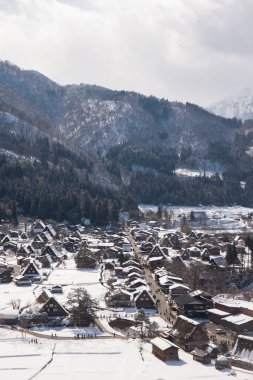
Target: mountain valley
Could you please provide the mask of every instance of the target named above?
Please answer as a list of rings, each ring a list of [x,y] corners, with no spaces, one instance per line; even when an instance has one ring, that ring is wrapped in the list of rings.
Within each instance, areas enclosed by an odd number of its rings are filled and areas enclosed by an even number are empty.
[[[125,91],[115,91],[100,87],[85,84],[61,86],[37,72],[22,69],[5,61],[0,61],[0,129],[1,179],[0,190],[2,202],[1,208],[2,216],[18,213],[60,219],[78,220],[83,216],[90,217],[94,223],[99,221],[108,222],[116,219],[117,210],[122,207],[136,213],[138,203],[166,203],[196,205],[200,204],[234,204],[253,205],[253,199],[250,190],[253,179],[252,157],[249,153],[253,139],[251,122],[242,122],[236,118],[228,119],[213,114],[194,104],[174,102]],[[213,176],[190,177],[178,176],[175,172],[180,169],[214,172]],[[97,215],[93,215],[91,210],[96,203]],[[44,203],[43,215],[38,211]],[[240,187],[243,180],[246,184],[244,188]],[[65,205],[62,211],[60,203]]]

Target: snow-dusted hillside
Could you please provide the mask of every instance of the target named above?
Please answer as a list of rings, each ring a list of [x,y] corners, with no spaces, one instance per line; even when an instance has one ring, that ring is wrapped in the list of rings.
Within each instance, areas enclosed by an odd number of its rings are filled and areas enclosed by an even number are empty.
[[[113,146],[123,143],[129,143],[149,147],[159,146],[174,148],[179,151],[185,148],[191,148],[199,154],[204,153],[210,141],[231,140],[239,126],[235,121],[216,116],[197,106],[189,103],[170,102],[164,99],[158,99],[152,96],[147,97],[137,93],[122,91],[115,91],[97,86],[84,84],[61,86],[37,72],[21,69],[7,62],[0,61],[0,110],[20,117],[53,136],[61,139],[70,147],[85,148],[91,152],[105,153]]]
[[[122,189],[127,199],[126,203],[133,201],[157,202],[158,197],[160,201],[178,204],[186,201],[192,204],[207,203],[220,203],[221,195],[224,203],[241,203],[241,188],[232,191],[222,190],[221,178],[208,181],[185,177],[186,171],[177,173],[180,177],[175,175],[175,168],[190,168],[207,173],[223,172],[231,161],[227,147],[234,145],[234,136],[244,130],[240,122],[235,119],[228,119],[214,114],[196,105],[189,103],[171,102],[167,100],[128,91],[115,91],[94,85],[82,84],[61,86],[39,73],[21,69],[7,62],[0,61],[0,148],[6,157],[13,158],[15,154],[34,159],[36,163],[58,169],[60,165],[65,172],[74,173],[77,180],[119,193]],[[248,151],[252,145],[246,144],[244,151]],[[189,185],[194,186],[198,182],[198,186],[190,191]],[[239,179],[247,184],[247,178],[243,177]],[[244,203],[250,203],[248,195]],[[30,165],[30,170],[35,170],[35,166]],[[189,190],[190,199],[186,199]],[[144,184],[148,187],[144,191]],[[49,157],[52,152],[54,157]]]
[[[249,119],[253,119],[253,89],[245,89],[237,94],[226,99],[210,105],[207,109],[217,115],[229,118],[233,118],[235,117],[244,121]]]

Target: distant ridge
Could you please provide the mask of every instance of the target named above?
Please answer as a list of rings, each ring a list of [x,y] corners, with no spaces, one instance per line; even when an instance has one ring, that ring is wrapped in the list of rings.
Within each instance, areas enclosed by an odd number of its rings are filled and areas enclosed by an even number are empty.
[[[253,119],[253,90],[248,88],[243,90],[240,92],[224,100],[215,103],[206,108],[215,114],[225,117],[230,118],[234,118],[240,119],[243,121]]]

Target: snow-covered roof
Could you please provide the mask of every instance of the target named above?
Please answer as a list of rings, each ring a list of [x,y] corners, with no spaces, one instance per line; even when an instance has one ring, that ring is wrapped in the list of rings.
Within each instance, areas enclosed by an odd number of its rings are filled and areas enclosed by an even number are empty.
[[[163,351],[168,349],[169,348],[174,347],[178,348],[178,346],[177,346],[171,342],[160,337],[157,337],[153,339],[152,338],[151,343],[157,347],[161,350]]]
[[[235,314],[237,315],[232,315],[222,318],[223,321],[226,321],[232,323],[236,325],[242,325],[248,322],[249,322],[253,321],[253,317],[243,314]]]
[[[208,311],[208,312],[216,315],[225,317],[226,316],[230,316],[228,315],[232,314],[227,312],[214,308],[206,310]]]
[[[183,315],[181,315],[177,318],[180,319],[187,321],[187,322],[192,324],[193,325],[197,326],[201,324],[200,323]]]
[[[191,289],[187,286],[186,285],[180,284],[174,283],[176,284],[171,285],[170,289],[173,290],[171,289],[183,288],[189,290]]]
[[[226,297],[221,295],[218,295],[212,298],[212,299],[214,303],[217,303],[222,304],[227,306],[240,307],[246,308],[250,310],[253,310],[253,302],[249,301],[241,300],[233,298]]]
[[[242,334],[238,335],[238,339],[239,338],[252,341],[253,343],[253,336],[249,336],[241,335]]]
[[[159,281],[160,285],[167,285],[171,284],[171,285],[175,283],[167,277],[169,276],[164,276],[160,278]]]
[[[100,248],[106,248],[113,247],[114,245],[114,243],[112,242],[100,242],[96,244],[98,245],[97,246]]]
[[[148,259],[149,262],[153,262],[158,261],[164,259],[164,256],[155,256]]]

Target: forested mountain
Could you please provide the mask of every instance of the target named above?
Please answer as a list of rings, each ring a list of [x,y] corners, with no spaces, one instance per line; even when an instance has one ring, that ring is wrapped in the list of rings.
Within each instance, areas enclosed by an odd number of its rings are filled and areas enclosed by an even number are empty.
[[[252,159],[251,154],[251,124],[246,126],[236,119],[227,119],[213,114],[195,105],[178,103],[125,91],[114,91],[96,86],[84,85],[60,86],[37,72],[23,70],[7,62],[0,61],[0,194],[2,215],[13,215],[17,212],[29,215],[76,221],[83,217],[90,217],[96,225],[116,220],[119,207],[124,207],[136,210],[137,202],[192,204],[253,203],[250,191]],[[222,179],[218,174],[210,178],[178,178],[174,172],[177,167],[204,169],[218,167],[225,172]],[[241,180],[246,182],[245,189],[242,189]]]

